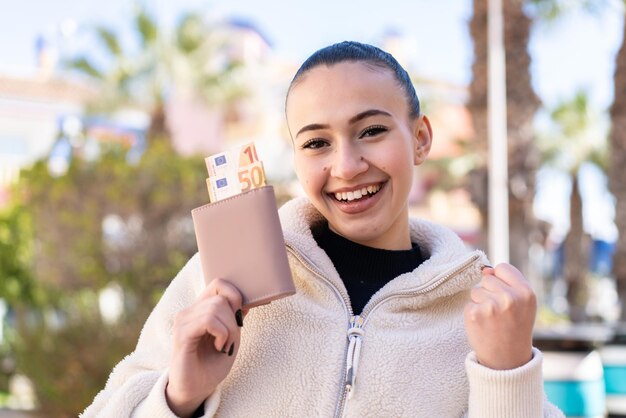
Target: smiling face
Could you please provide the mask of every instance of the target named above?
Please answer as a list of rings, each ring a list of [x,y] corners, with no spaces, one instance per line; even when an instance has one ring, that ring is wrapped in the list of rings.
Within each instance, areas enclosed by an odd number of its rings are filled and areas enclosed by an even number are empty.
[[[342,62],[331,66],[321,65],[313,68],[303,75],[290,91],[287,103],[287,120],[293,141],[296,173],[305,192],[315,207],[327,220],[331,230],[355,242],[377,248],[392,249],[407,249],[411,247],[408,220],[408,197],[413,177],[413,167],[424,161],[430,148],[431,136],[430,124],[425,116],[411,119],[406,96],[391,71],[357,62]]]

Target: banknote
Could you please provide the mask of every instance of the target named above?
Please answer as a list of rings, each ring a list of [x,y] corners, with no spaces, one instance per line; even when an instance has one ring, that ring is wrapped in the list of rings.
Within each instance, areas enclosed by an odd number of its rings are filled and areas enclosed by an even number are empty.
[[[233,167],[237,168],[249,165],[259,160],[256,148],[253,142],[250,142],[237,147],[233,149],[210,156],[205,159],[206,166],[210,177],[224,175],[233,170]]]
[[[233,150],[216,154],[205,159],[209,173],[209,177],[206,181],[210,199],[213,202],[220,200],[266,185],[266,181],[263,163],[259,160],[253,143],[249,143]]]

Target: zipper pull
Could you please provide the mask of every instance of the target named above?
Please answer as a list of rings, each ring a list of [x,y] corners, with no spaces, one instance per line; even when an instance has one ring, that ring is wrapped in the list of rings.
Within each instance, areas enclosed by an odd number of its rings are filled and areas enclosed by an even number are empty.
[[[356,315],[351,318],[350,325],[347,336],[349,341],[346,363],[346,378],[345,385],[348,392],[348,398],[352,398],[353,390],[355,385],[359,362],[362,340],[364,336],[363,323],[363,318],[358,315]]]

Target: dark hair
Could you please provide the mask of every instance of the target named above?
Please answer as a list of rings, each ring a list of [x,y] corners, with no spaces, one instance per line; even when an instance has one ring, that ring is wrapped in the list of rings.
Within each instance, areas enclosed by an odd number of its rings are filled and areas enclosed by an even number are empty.
[[[323,48],[313,53],[301,66],[296,73],[289,86],[287,98],[292,89],[305,74],[312,69],[318,66],[323,65],[329,66],[343,62],[362,62],[378,68],[390,70],[406,94],[409,107],[409,113],[411,117],[416,117],[420,115],[420,103],[409,75],[406,71],[397,61],[392,55],[372,45],[351,41],[344,41]]]

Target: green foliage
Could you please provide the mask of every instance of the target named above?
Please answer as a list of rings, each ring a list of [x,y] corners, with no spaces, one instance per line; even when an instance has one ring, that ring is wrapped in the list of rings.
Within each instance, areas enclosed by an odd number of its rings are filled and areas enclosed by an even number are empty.
[[[122,40],[122,34],[105,27],[96,27],[94,32],[101,55],[107,60],[105,65],[96,63],[94,51],[90,50],[65,62],[67,68],[89,78],[100,87],[100,95],[89,105],[91,112],[111,112],[123,107],[141,109],[152,116],[152,123],[159,119],[155,116],[163,112],[164,99],[174,91],[189,91],[210,105],[222,105],[247,95],[249,88],[242,76],[243,65],[232,58],[233,37],[223,30],[206,23],[200,14],[186,13],[170,34],[160,28],[156,19],[147,9],[138,6],[132,19],[131,33],[138,47],[130,48]],[[152,125],[148,131],[157,132]]]
[[[542,153],[542,158],[545,164],[555,167],[574,176],[583,163],[592,162],[602,168],[606,168],[607,154],[607,142],[608,122],[597,109],[594,109],[589,99],[589,95],[585,90],[580,90],[570,99],[558,103],[554,108],[549,110],[550,124],[541,131],[538,137],[538,146]]]
[[[115,364],[134,347],[142,324],[169,282],[196,250],[190,210],[209,201],[205,186],[206,173],[202,158],[187,158],[176,155],[166,141],[153,141],[137,164],[128,164],[122,145],[112,145],[96,162],[73,158],[66,174],[59,177],[50,176],[46,162],[42,160],[23,173],[19,183],[20,210],[12,212],[0,226],[1,258],[13,259],[18,252],[24,252],[23,261],[13,268],[19,292],[2,280],[2,295],[10,295],[16,318],[17,332],[11,343],[19,372],[26,374],[34,383],[42,411],[51,416],[77,416],[104,386],[108,375]],[[120,320],[114,324],[104,323],[98,305],[98,293],[113,282],[123,290],[124,311]],[[10,246],[16,237],[23,238],[24,244],[18,247]],[[47,297],[37,299],[36,294],[43,291]],[[10,264],[3,264],[4,274],[9,271]]]
[[[60,327],[46,322],[42,316],[30,318],[30,325],[21,327],[19,338],[13,343],[13,348],[20,373],[27,375],[35,384],[35,390],[41,411],[47,416],[62,417],[75,417],[92,401],[96,393],[103,387],[111,368],[132,350],[136,341],[140,318],[134,317],[125,318],[113,327],[103,322],[93,310],[87,311],[82,308],[78,310],[82,316],[70,315]],[[71,302],[77,295],[71,295],[67,299]]]
[[[138,32],[141,36],[141,40],[144,47],[154,43],[158,37],[158,28],[156,23],[152,16],[150,16],[144,8],[140,8],[137,13],[135,17],[135,25]]]
[[[206,28],[202,21],[201,17],[194,13],[190,13],[183,16],[177,28],[175,36],[175,43],[177,48],[184,53],[191,53],[198,50],[204,42],[206,34]]]
[[[32,238],[33,234],[31,220],[28,214],[24,211],[24,207],[18,204],[13,204],[0,213],[0,278],[0,298],[10,304],[25,300],[32,305],[42,301],[44,295],[38,291],[31,269],[32,259]]]
[[[116,56],[121,56],[122,50],[118,40],[114,32],[109,29],[105,27],[98,27],[96,30],[102,43],[105,45],[110,54]]]
[[[68,67],[75,69],[92,77],[97,78],[103,77],[101,73],[91,62],[88,58],[84,57],[79,57],[67,63]]]
[[[103,27],[94,28],[99,50],[86,52],[67,63],[69,67],[92,79],[99,90],[98,98],[87,106],[91,113],[110,114],[124,108],[139,109],[150,115],[149,146],[138,163],[130,165],[122,142],[102,142],[100,157],[94,161],[82,159],[78,148],[63,176],[52,176],[44,159],[23,172],[20,180],[17,209],[0,222],[0,257],[15,261],[15,266],[2,263],[0,295],[11,300],[16,329],[10,340],[18,371],[25,374],[33,381],[42,411],[48,416],[77,416],[104,386],[111,369],[136,343],[142,325],[169,282],[197,249],[189,210],[208,202],[203,159],[179,157],[171,147],[165,121],[164,98],[176,90],[192,92],[210,105],[225,105],[246,92],[240,72],[242,65],[230,59],[231,37],[218,34],[197,15],[189,14],[174,30],[174,36],[168,36],[145,9],[138,8],[130,23],[138,49],[127,48],[119,32]],[[114,325],[103,321],[99,306],[100,291],[114,285],[123,292],[123,315]],[[16,278],[5,282],[4,276]]]
[[[553,22],[566,15],[573,12],[580,11],[593,15],[599,16],[602,11],[611,7],[612,0],[527,0],[527,4],[533,16],[544,22]]]

